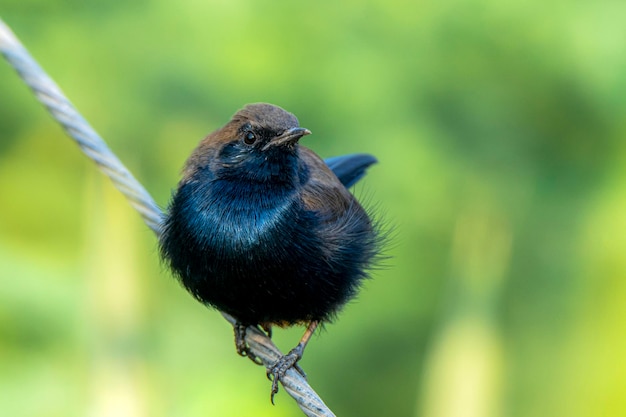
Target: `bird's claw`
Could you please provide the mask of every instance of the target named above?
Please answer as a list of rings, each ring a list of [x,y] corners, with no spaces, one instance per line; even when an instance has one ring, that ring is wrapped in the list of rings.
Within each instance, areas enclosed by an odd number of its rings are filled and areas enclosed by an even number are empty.
[[[273,405],[274,403],[274,395],[279,391],[278,383],[284,376],[288,369],[293,368],[303,377],[306,378],[306,374],[302,368],[297,363],[302,357],[303,346],[299,345],[287,354],[278,359],[269,369],[268,367],[266,374],[268,379],[272,381],[271,394],[270,398]]]
[[[238,322],[235,326],[235,339],[236,351],[240,356],[247,357],[257,365],[263,365],[262,361],[255,354],[250,351],[250,349],[245,340],[247,326]]]

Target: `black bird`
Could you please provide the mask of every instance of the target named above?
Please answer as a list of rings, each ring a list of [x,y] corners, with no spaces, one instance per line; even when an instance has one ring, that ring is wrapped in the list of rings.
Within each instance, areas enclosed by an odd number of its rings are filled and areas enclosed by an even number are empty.
[[[298,144],[299,139],[312,132],[300,126],[294,115],[274,105],[261,103],[249,105],[237,112],[227,124],[202,140],[187,161],[164,222],[160,242],[161,255],[187,290],[201,302],[236,317],[235,335],[237,352],[256,361],[245,343],[245,330],[248,325],[261,326],[271,336],[271,326],[308,325],[299,344],[267,371],[272,378],[272,399],[278,388],[277,382],[291,366],[303,373],[297,364],[309,339],[319,323],[331,321],[346,302],[354,296],[379,250],[380,240],[376,227],[364,209],[347,189],[361,178],[368,167],[377,161],[373,156],[360,154],[331,158],[325,162],[309,149]]]

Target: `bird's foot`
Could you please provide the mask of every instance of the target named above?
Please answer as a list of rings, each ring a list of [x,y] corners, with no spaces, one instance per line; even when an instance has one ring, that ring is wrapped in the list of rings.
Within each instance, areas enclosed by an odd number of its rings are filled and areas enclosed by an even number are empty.
[[[237,322],[234,327],[235,335],[235,343],[237,352],[240,356],[247,357],[255,363],[255,364],[262,365],[262,361],[253,353],[251,351],[245,340],[246,332],[248,326],[239,322]]]
[[[284,376],[288,369],[293,368],[305,378],[306,378],[306,374],[302,368],[297,363],[302,357],[304,346],[301,342],[287,354],[278,359],[271,367],[267,369],[267,378],[272,381],[271,396],[271,401],[274,405],[274,396],[278,391],[278,383]]]

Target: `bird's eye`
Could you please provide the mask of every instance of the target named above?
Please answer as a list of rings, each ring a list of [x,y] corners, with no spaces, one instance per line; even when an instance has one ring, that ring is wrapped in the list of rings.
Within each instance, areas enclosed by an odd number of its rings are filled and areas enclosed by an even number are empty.
[[[256,135],[252,132],[247,132],[244,137],[244,143],[248,145],[251,145],[255,143],[257,138],[256,139]]]

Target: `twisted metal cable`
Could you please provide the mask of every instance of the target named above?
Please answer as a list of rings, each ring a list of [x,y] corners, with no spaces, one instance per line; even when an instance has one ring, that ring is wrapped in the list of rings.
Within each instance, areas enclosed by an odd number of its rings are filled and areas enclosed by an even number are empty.
[[[104,141],[74,107],[56,84],[37,63],[6,24],[0,18],[0,52],[30,88],[37,98],[63,127],[69,136],[74,139],[84,153],[97,164],[100,170],[113,181],[115,187],[124,194],[134,209],[138,211],[147,225],[159,237],[163,213],[150,195],[108,147]],[[334,415],[298,372],[290,368],[281,380],[286,392],[295,399],[298,405],[308,417],[333,417]],[[266,335],[256,328],[248,327],[245,340],[249,344],[251,352],[261,360],[266,368],[270,367],[283,355]],[[236,320],[227,314],[221,313],[234,327]]]

